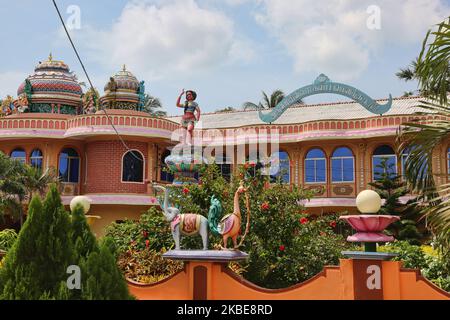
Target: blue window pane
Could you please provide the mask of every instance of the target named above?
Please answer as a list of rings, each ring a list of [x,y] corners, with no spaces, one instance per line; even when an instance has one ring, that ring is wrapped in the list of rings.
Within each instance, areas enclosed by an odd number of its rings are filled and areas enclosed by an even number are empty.
[[[313,160],[306,160],[305,163],[305,181],[308,182],[315,182],[315,164]]]
[[[391,177],[395,177],[397,173],[396,166],[396,158],[394,157],[389,157],[387,162],[387,166],[388,166],[387,172],[390,178]]]
[[[324,160],[317,160],[316,163],[316,182],[325,182],[326,180],[326,161]]]
[[[11,157],[14,158],[26,158],[26,154],[25,151],[20,149],[17,149],[11,152]]]
[[[69,169],[70,167],[69,178],[69,182],[76,183],[78,182],[79,178],[79,170],[80,162],[79,158],[71,158],[69,162],[70,164]]]
[[[342,159],[332,159],[332,181],[335,182],[341,182],[343,181],[342,170]]]
[[[386,156],[382,157],[373,157],[373,172],[374,180],[378,180],[382,179],[382,174],[384,173],[383,169],[379,167],[384,159],[387,159],[386,164],[387,168],[387,172],[386,172],[391,178],[396,176],[397,174],[396,161],[396,157],[394,156]]]
[[[277,181],[279,177],[283,183],[289,183],[290,181],[290,163],[288,154],[285,152],[278,152],[272,154],[270,160],[271,165],[270,169],[271,181],[273,182]]]
[[[350,182],[354,181],[354,163],[353,159],[343,159],[343,181]]]
[[[69,181],[68,166],[68,158],[66,157],[60,157],[59,162],[59,175],[61,179],[62,182],[67,182]]]
[[[42,158],[31,158],[31,166],[35,167],[36,168],[41,169],[42,167]]]
[[[353,157],[353,155],[350,149],[345,147],[342,147],[335,150],[332,156],[335,157]]]
[[[313,149],[308,152],[306,157],[307,159],[316,158],[325,158],[325,155],[323,151],[319,149]]]
[[[39,149],[36,149],[32,151],[31,156],[32,157],[42,157],[43,154],[42,153]]]

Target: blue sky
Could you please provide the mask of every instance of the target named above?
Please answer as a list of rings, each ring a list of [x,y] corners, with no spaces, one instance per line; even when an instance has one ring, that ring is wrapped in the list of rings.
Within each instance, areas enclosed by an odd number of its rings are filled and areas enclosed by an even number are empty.
[[[57,0],[67,23],[80,22],[80,28],[74,28],[71,32],[95,86],[103,93],[103,88],[108,79],[125,64],[140,80],[146,80],[147,92],[161,99],[168,114],[180,114],[174,104],[181,88],[197,90],[199,103],[204,113],[230,106],[238,108],[246,101],[260,101],[262,91],[271,92],[275,89],[281,89],[287,93],[310,83],[321,73],[325,73],[333,80],[347,83],[361,89],[374,98],[385,98],[390,92],[395,97],[417,88],[417,84],[400,82],[395,75],[399,68],[406,66],[418,55],[426,31],[450,14],[450,0],[329,0],[325,1],[307,0],[157,0],[153,1],[115,0]],[[0,97],[10,94],[14,95],[18,86],[33,70],[38,61],[44,60],[51,51],[55,59],[66,61],[81,81],[86,81],[84,74],[64,35],[51,0],[0,0],[3,26],[0,30],[3,48],[0,52]],[[341,96],[324,96],[306,98],[307,103],[344,100]],[[67,9],[75,4],[81,13],[78,21]],[[380,22],[379,28],[367,28],[367,20]],[[368,8],[375,5],[380,14],[376,16]]]

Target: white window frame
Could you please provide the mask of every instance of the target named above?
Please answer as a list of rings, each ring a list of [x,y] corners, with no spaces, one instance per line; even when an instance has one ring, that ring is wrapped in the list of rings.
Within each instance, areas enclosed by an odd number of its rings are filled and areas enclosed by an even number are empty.
[[[305,160],[304,165],[305,163],[304,170],[304,176],[305,184],[326,184],[327,182],[327,159],[325,158],[305,158]],[[317,180],[317,168],[316,163],[317,161],[321,161],[324,160],[325,162],[325,181],[320,181],[319,183]],[[314,178],[315,182],[307,182],[306,167],[306,162],[309,161],[314,161]]]
[[[33,160],[40,160],[42,161],[42,165],[41,169],[43,170],[44,165],[44,161],[43,161],[44,159],[43,152],[38,148],[34,149],[33,149],[30,154],[30,166],[33,166],[34,168],[33,164]],[[40,156],[33,156],[33,152],[37,150],[41,152],[42,155]]]
[[[145,184],[146,168],[146,163],[144,155],[140,150],[136,149],[129,149],[131,150],[127,150],[122,156],[121,163],[121,172],[120,176],[121,180],[121,183],[126,184],[141,184],[139,185]],[[124,161],[123,161],[126,154],[127,154],[134,151],[139,152],[137,153],[141,154],[143,163],[143,171],[142,182],[127,181],[123,181],[123,177]]]
[[[81,158],[77,150],[73,148],[65,148],[60,151],[62,151],[66,149],[71,149],[75,151],[78,155],[78,157],[70,156],[67,157],[68,161],[68,167],[67,165],[68,174],[68,178],[70,181],[70,171],[72,160],[73,159],[79,159],[78,172],[78,182],[66,181],[61,181],[61,183],[72,184],[79,184],[81,179]],[[59,169],[60,160],[62,152],[60,152],[58,158],[58,177],[60,177],[59,172],[60,174]]]
[[[331,183],[334,184],[354,183],[355,181],[355,174],[356,176],[355,169],[355,157],[353,156],[339,156],[337,157],[331,157],[330,163],[331,169]],[[344,180],[340,181],[333,181],[333,160],[341,160],[341,169],[342,179],[344,179],[344,171],[343,160],[346,159],[352,159],[353,171],[353,179],[348,181]]]

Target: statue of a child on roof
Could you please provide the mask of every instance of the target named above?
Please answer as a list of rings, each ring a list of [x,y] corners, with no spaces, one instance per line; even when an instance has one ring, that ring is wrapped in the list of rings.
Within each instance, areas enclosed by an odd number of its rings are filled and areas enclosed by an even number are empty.
[[[183,135],[181,143],[186,144],[192,145],[193,134],[195,123],[199,121],[201,113],[200,109],[198,105],[195,101],[197,97],[196,92],[191,90],[186,91],[183,89],[177,100],[177,107],[184,108],[184,114],[182,118],[181,124],[183,128]],[[183,103],[181,103],[181,99],[184,94],[186,94],[186,101]]]

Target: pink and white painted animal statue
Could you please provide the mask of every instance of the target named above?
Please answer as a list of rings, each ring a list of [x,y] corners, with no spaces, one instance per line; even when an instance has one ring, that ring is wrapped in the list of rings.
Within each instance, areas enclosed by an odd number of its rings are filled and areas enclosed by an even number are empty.
[[[211,204],[208,216],[209,225],[213,234],[220,235],[222,236],[223,245],[222,248],[227,249],[228,238],[231,238],[233,243],[233,249],[237,249],[242,245],[249,228],[249,219],[250,215],[249,200],[247,190],[243,185],[242,181],[239,187],[235,193],[234,198],[234,204],[233,213],[225,215],[221,220],[220,218],[223,210],[220,202],[214,195],[211,199]],[[239,196],[245,193],[246,200],[247,220],[246,230],[241,239],[241,241],[238,245],[238,237],[241,233],[241,223],[242,217],[239,202]]]

